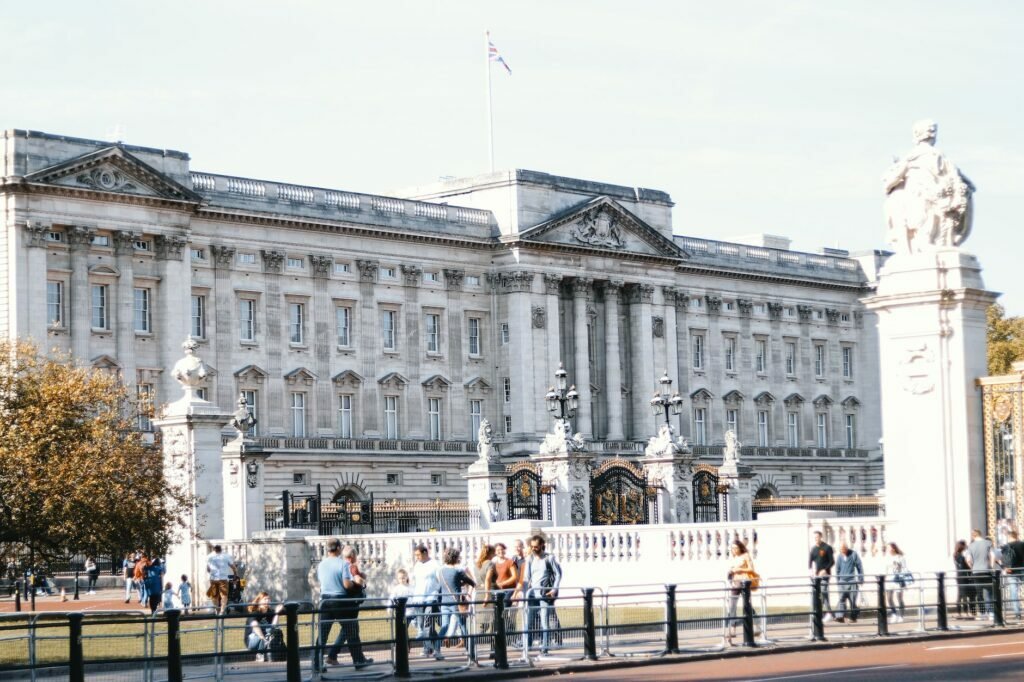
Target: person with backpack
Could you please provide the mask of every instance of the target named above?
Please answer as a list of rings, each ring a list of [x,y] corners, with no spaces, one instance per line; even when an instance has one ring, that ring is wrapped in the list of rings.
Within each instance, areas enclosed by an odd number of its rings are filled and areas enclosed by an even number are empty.
[[[276,655],[282,653],[285,648],[285,644],[282,631],[278,626],[279,615],[284,609],[283,604],[279,604],[272,613],[270,608],[271,600],[269,593],[265,591],[260,591],[248,607],[248,614],[244,635],[245,647],[252,652],[256,652],[256,662],[272,661],[276,659]]]
[[[526,591],[528,620],[531,625],[527,637],[527,647],[533,646],[533,622],[537,622],[541,631],[541,654],[547,654],[549,650],[554,609],[562,576],[562,569],[554,557],[546,552],[546,541],[539,533],[530,539],[530,555],[525,564],[524,586]]]
[[[1016,620],[1021,620],[1021,605],[1020,600],[1021,582],[1024,577],[1024,543],[1020,539],[1017,530],[1010,530],[1008,535],[1009,542],[1003,546],[1001,552],[1002,556],[1001,563],[1006,576],[1006,582],[1008,589],[1009,599],[1013,606]]]
[[[154,614],[160,605],[163,589],[163,584],[162,580],[164,573],[163,567],[159,559],[155,559],[145,567],[144,581],[148,604],[152,615]]]

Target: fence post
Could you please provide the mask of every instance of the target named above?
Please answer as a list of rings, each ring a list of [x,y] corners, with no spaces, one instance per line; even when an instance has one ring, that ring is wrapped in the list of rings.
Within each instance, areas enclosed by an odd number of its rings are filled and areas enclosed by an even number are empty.
[[[21,612],[21,592],[22,586],[20,581],[16,581],[15,586],[15,612]]]
[[[1003,627],[1005,624],[1003,609],[1002,588],[1000,571],[996,569],[991,570],[992,593],[993,605],[992,603],[993,625],[997,627]]]
[[[69,678],[70,682],[84,682],[85,678],[84,673],[84,662],[82,644],[82,629],[83,613],[68,613],[69,627]]]
[[[885,597],[885,575],[876,575],[877,593],[877,632],[878,636],[889,636],[887,617],[887,613]]]
[[[288,601],[285,605],[286,619],[286,668],[287,682],[301,682],[301,673],[299,653],[298,608],[298,603]]]
[[[290,517],[290,498],[288,490],[283,490],[281,498],[282,502],[282,516],[283,528],[288,528],[291,526]]]
[[[594,617],[593,602],[594,588],[583,588],[583,613],[584,635],[584,658],[588,660],[597,660],[596,631]],[[530,630],[529,625],[523,630]],[[524,633],[524,637],[528,636]]]
[[[936,572],[936,577],[938,582],[937,587],[937,629],[940,631],[948,631],[948,621],[947,602],[945,590],[945,572]]]
[[[165,612],[167,631],[167,676],[168,682],[183,682],[183,677],[180,636],[180,620],[181,610],[171,609]]]
[[[665,613],[666,627],[666,653],[675,654],[679,654],[678,631],[678,620],[676,604],[676,591],[677,587],[674,583],[665,585],[666,597]]]
[[[494,604],[494,621],[493,625],[494,635],[493,651],[494,655],[494,665],[495,669],[508,669],[507,650],[507,635],[505,619],[505,592],[497,592]]]
[[[395,597],[393,601],[395,653],[395,676],[399,678],[410,678],[409,641],[408,624],[406,618],[407,597]]]
[[[79,594],[80,590],[79,579],[79,575],[80,575],[77,569],[74,576],[74,593],[73,600],[80,600],[80,596]]]
[[[825,641],[823,615],[823,607],[821,590],[824,578],[820,576],[815,576],[812,580],[812,641]]]
[[[751,597],[751,580],[744,580],[742,584],[743,620],[743,645],[746,647],[756,647],[754,636],[753,609]],[[822,640],[824,640],[824,635],[822,631]]]

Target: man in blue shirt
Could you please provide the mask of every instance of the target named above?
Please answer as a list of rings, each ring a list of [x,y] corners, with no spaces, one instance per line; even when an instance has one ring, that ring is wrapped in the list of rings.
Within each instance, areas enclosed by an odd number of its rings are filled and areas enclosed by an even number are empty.
[[[541,654],[547,654],[550,642],[550,632],[555,615],[554,603],[557,597],[562,575],[561,567],[552,555],[546,552],[546,542],[542,535],[534,535],[530,540],[531,556],[527,559],[524,586],[527,596],[528,612],[528,646],[532,644],[534,623],[538,623],[542,632]]]
[[[859,609],[857,603],[860,585],[864,582],[864,573],[862,563],[858,554],[844,542],[840,547],[840,551],[835,564],[837,580],[839,591],[839,614],[835,620],[840,623],[848,620],[852,623],[856,623],[859,616]]]
[[[358,613],[360,605],[365,596],[365,579],[353,568],[355,549],[347,545],[342,551],[340,542],[336,537],[327,542],[327,556],[322,559],[317,570],[320,587],[320,627],[313,669],[319,669],[320,656],[334,623],[338,622],[340,626],[339,634],[327,652],[326,663],[330,665],[339,665],[338,654],[346,641],[355,668],[359,670],[373,664],[373,659],[364,657],[358,629]]]

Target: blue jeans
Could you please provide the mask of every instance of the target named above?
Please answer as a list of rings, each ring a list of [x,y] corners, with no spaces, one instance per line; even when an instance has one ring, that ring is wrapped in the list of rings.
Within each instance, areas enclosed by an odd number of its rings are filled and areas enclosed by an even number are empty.
[[[527,594],[527,627],[528,633],[527,638],[528,646],[532,646],[535,638],[534,630],[539,627],[541,631],[541,651],[547,651],[550,644],[550,627],[551,615],[554,609],[554,598],[543,596],[548,590],[544,588],[530,588]]]
[[[439,607],[435,599],[414,607],[413,613],[415,614],[418,637],[423,640],[423,654],[440,653],[439,636],[437,628]]]
[[[443,638],[453,638],[460,635],[464,637],[467,636],[465,624],[465,617],[459,611],[458,604],[448,604],[442,603],[440,607],[441,617],[441,628],[439,636]]]
[[[1005,576],[1005,583],[1009,594],[1009,598],[1013,606],[1014,614],[1018,620],[1021,616],[1021,605],[1020,601],[1022,580],[1024,580],[1024,574],[1013,574]]]

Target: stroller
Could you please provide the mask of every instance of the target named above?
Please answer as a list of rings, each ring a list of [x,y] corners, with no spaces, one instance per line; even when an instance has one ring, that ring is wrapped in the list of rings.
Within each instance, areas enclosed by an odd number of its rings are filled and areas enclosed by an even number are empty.
[[[237,573],[229,577],[228,582],[228,604],[226,608],[226,613],[234,613],[241,614],[246,612],[247,605],[244,599],[243,595],[246,584],[246,580],[244,576],[245,570],[245,563],[239,562],[236,566]]]

